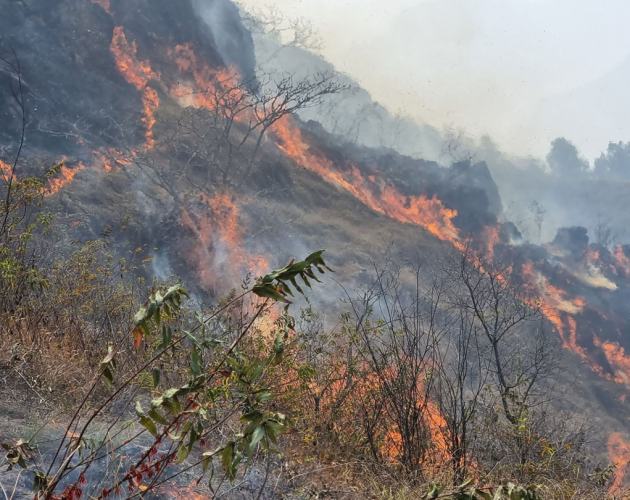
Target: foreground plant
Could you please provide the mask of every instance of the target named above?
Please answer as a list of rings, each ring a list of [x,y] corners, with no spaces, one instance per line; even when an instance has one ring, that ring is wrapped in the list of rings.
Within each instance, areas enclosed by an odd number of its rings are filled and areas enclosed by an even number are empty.
[[[117,351],[112,345],[100,365],[100,373],[72,417],[46,470],[32,470],[34,476],[33,489],[38,499],[73,499],[81,497],[91,469],[100,462],[113,460],[122,455],[131,456],[133,463],[91,497],[103,499],[126,490],[131,497],[157,488],[185,472],[199,469],[198,482],[208,475],[211,490],[215,471],[214,457],[219,457],[225,480],[234,481],[240,468],[247,468],[256,452],[277,453],[278,436],[290,428],[289,418],[269,408],[275,396],[264,384],[268,368],[279,364],[283,356],[285,336],[295,323],[289,313],[290,295],[304,292],[295,280],[299,278],[310,289],[310,280],[319,281],[315,273],[323,274],[328,269],[322,257],[323,251],[317,251],[300,262],[294,262],[257,280],[255,284],[205,317],[197,314],[193,327],[185,331],[182,326],[183,303],[188,296],[180,284],[154,292],[136,315],[133,335],[136,349],[143,347],[147,358],[132,375],[121,381],[116,380]],[[238,347],[252,329],[253,325],[270,306],[278,302],[284,303],[285,307],[278,321],[280,326],[270,354],[250,360]],[[216,319],[225,311],[249,295],[257,299],[253,312],[241,329],[228,338],[222,335]],[[21,441],[14,445],[4,444],[10,464],[27,468],[30,457],[28,443]],[[136,420],[140,430],[127,440],[117,442],[125,427],[118,422],[135,399]],[[167,363],[184,373],[181,384],[163,389],[163,368]],[[89,408],[89,399],[103,383],[110,391],[101,403]],[[232,436],[217,443],[217,432],[228,424],[232,427]],[[153,399],[138,397],[149,392],[141,390],[149,383]],[[93,435],[98,426],[108,429],[98,438]],[[205,448],[212,440],[216,447],[210,452]],[[131,445],[143,450],[134,454]],[[184,463],[190,455],[192,463]],[[115,412],[117,417],[106,418]]]

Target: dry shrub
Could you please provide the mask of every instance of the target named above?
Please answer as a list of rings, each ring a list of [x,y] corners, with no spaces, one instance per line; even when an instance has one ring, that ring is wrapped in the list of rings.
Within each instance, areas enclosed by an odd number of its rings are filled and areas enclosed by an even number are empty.
[[[97,373],[99,361],[107,351],[108,344],[114,344],[121,353],[120,365],[123,373],[137,364],[137,357],[129,334],[134,313],[139,304],[137,293],[147,290],[143,283],[129,279],[129,269],[124,261],[115,262],[105,240],[86,242],[66,259],[57,261],[46,267],[42,266],[37,269],[41,286],[28,288],[21,295],[19,303],[5,306],[0,322],[0,367],[6,391],[9,384],[16,384],[37,403],[46,407],[63,407],[69,410],[80,400]]]

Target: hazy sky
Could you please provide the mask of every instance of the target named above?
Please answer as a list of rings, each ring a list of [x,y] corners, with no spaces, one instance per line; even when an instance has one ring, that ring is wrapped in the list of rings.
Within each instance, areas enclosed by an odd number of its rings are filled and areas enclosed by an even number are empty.
[[[588,159],[593,159],[610,141],[630,141],[630,0],[242,0],[244,6],[276,5],[289,17],[304,16],[314,23],[324,41],[323,55],[339,69],[357,79],[376,99],[393,111],[400,111],[436,126],[462,129],[476,138],[488,133],[503,150],[523,155],[545,156],[551,139],[561,135],[575,142]]]

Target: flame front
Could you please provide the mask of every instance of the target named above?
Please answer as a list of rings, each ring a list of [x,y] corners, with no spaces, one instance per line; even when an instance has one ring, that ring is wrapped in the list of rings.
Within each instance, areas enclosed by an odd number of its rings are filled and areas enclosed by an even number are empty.
[[[154,112],[159,105],[159,97],[156,90],[148,86],[149,80],[159,80],[159,75],[153,71],[148,62],[140,61],[137,57],[137,47],[135,41],[129,44],[124,33],[122,26],[117,26],[114,29],[110,50],[114,56],[116,63],[118,69],[127,82],[135,86],[142,93],[143,111],[142,121],[145,126],[146,147],[149,149],[153,148],[155,141],[153,135],[153,127],[155,123]]]
[[[628,385],[630,382],[630,357],[626,356],[624,348],[616,342],[606,341],[602,342],[595,336],[595,345],[601,348],[605,355],[608,362],[615,372],[614,375],[614,381],[618,383]]]
[[[457,230],[452,221],[458,211],[444,207],[437,197],[428,198],[424,196],[405,196],[388,184],[376,182],[375,176],[366,180],[356,166],[351,165],[348,171],[341,173],[327,157],[313,153],[311,148],[303,139],[300,129],[292,123],[290,118],[286,117],[277,122],[274,129],[275,134],[281,142],[280,149],[299,164],[318,174],[326,180],[341,187],[373,210],[386,215],[401,222],[422,226],[441,240],[450,242],[458,248],[462,249]]]
[[[70,183],[71,183],[77,173],[82,170],[85,169],[85,165],[80,161],[77,168],[71,169],[63,165],[61,166],[58,177],[48,179],[47,185],[44,191],[44,195],[52,195],[58,192],[61,188]]]
[[[269,265],[264,257],[252,254],[244,249],[241,230],[240,211],[229,193],[219,193],[212,197],[200,195],[198,199],[199,204],[202,208],[199,213],[192,208],[187,208],[182,211],[181,223],[192,231],[196,240],[191,255],[194,262],[200,273],[200,278],[203,285],[210,288],[214,288],[222,284],[218,277],[217,269],[221,271],[222,279],[229,279],[230,283],[238,282],[243,271],[255,274],[260,274],[267,270]]]
[[[171,50],[167,53],[176,63],[180,72],[184,74],[191,74],[194,79],[195,87],[180,83],[171,89],[171,94],[180,101],[183,105],[212,110],[227,102],[235,103],[243,101],[244,93],[238,84],[239,78],[238,70],[231,68],[213,68],[204,62],[197,59],[191,44],[176,45],[175,50]]]
[[[12,175],[12,167],[7,164],[0,159],[0,171],[2,174],[3,179],[8,182]]]
[[[625,440],[623,435],[618,432],[613,432],[608,439],[608,452],[611,463],[616,463],[617,467],[614,481],[609,490],[611,494],[617,493],[622,483],[630,462],[630,446]]]
[[[618,266],[620,268],[623,270],[626,276],[630,276],[630,261],[623,250],[622,246],[618,246],[613,249],[613,256],[614,256]]]

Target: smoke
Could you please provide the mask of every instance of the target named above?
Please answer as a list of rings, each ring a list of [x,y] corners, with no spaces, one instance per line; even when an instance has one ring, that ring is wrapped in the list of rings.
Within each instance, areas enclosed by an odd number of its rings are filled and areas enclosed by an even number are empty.
[[[253,77],[256,63],[251,34],[242,24],[238,9],[231,0],[193,0],[193,5],[197,13],[209,27],[208,35],[212,37],[215,43],[216,47],[226,66],[235,66],[247,81]]]

